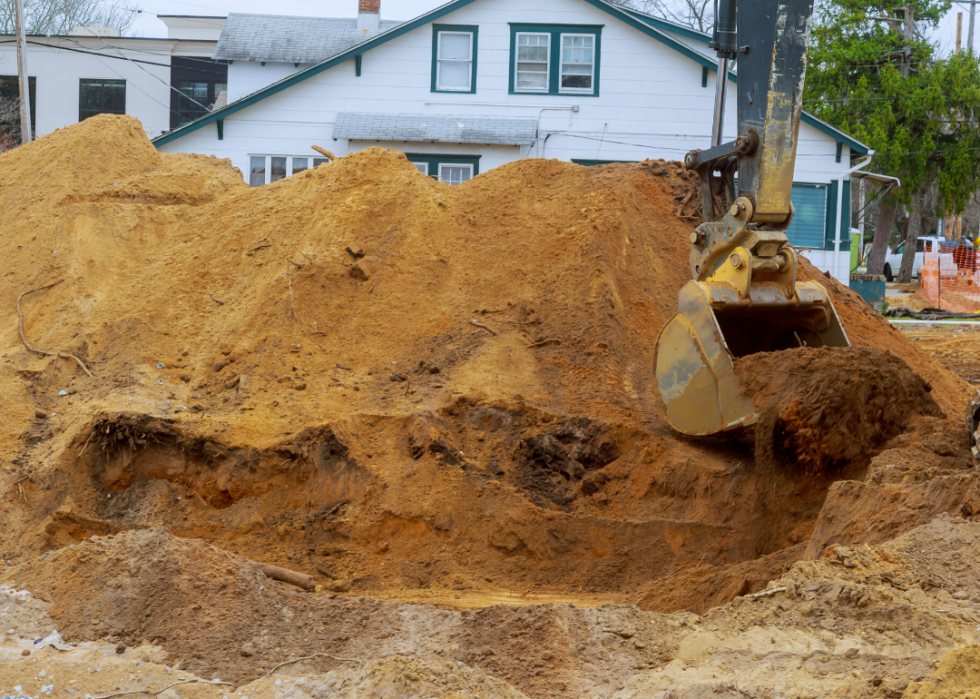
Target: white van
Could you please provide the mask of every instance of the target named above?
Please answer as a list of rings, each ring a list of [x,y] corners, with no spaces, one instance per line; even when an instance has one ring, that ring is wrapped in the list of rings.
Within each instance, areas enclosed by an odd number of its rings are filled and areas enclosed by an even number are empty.
[[[939,243],[950,244],[945,238],[940,236],[925,236],[918,238],[914,259],[912,276],[918,279],[924,260],[924,252],[938,251]],[[883,271],[886,281],[891,282],[897,274],[901,266],[905,241],[901,242],[886,255]]]

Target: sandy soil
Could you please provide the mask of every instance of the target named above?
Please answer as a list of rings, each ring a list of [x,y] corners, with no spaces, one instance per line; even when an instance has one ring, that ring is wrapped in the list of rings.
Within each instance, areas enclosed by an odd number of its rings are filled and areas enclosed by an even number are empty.
[[[927,325],[910,325],[898,326],[901,332],[958,377],[974,386],[980,386],[980,322],[977,327],[960,325],[943,325],[938,323]]]
[[[104,114],[0,156],[1,307],[9,309],[0,333],[0,583],[34,594],[29,613],[18,611],[0,666],[0,688],[40,692],[38,662],[48,657],[59,687],[94,695],[163,685],[174,674],[233,682],[236,697],[471,696],[532,697],[695,696],[752,690],[758,696],[900,696],[909,682],[935,683],[971,659],[973,588],[963,581],[941,591],[922,586],[916,565],[941,566],[956,553],[970,558],[980,487],[959,420],[971,386],[878,316],[856,295],[803,263],[801,275],[825,283],[854,347],[852,362],[831,358],[833,382],[815,350],[793,352],[780,368],[803,374],[798,382],[770,383],[769,445],[780,445],[781,467],[758,458],[757,433],[693,440],[674,434],[661,417],[650,365],[654,342],[686,279],[694,178],[676,162],[586,168],[553,161],[522,160],[452,188],[424,177],[401,154],[373,148],[260,189],[250,189],[226,161],[156,153],[135,120]],[[277,565],[313,578],[309,592],[265,578],[252,562]],[[17,654],[50,625],[79,649]],[[833,431],[835,413],[846,409],[862,438],[853,446]],[[929,559],[883,547],[930,536]],[[185,684],[170,690],[177,696],[218,697],[219,687]]]

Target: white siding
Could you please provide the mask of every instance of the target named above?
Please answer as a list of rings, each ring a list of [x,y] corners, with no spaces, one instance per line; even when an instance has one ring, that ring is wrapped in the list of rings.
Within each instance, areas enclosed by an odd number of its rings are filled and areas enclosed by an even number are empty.
[[[291,63],[287,64],[279,63],[266,63],[263,67],[261,63],[242,61],[234,61],[228,67],[228,102],[235,101],[292,74],[309,67],[308,64],[300,64],[298,67]]]
[[[482,155],[480,171],[523,157],[606,160],[681,159],[688,150],[709,146],[715,76],[711,71],[707,87],[701,87],[702,66],[673,49],[580,0],[481,0],[440,18],[437,24],[479,25],[477,87],[476,94],[431,93],[432,26],[425,25],[363,54],[362,75],[356,78],[354,59],[325,71],[224,119],[224,140],[218,141],[216,125],[208,125],[160,148],[165,151],[190,151],[228,158],[246,174],[249,154],[311,155],[313,143],[341,155],[379,144],[408,152]],[[602,25],[599,86],[600,96],[509,94],[510,23]],[[530,117],[539,120],[539,140],[533,147],[514,147],[331,140],[332,127],[338,112]],[[836,162],[836,140],[803,123],[800,128],[796,181],[828,184],[846,169],[850,154],[845,147],[841,164]],[[300,69],[292,65],[234,62],[229,71],[230,99],[241,97]],[[735,85],[730,82],[725,132],[729,138],[735,134]]]
[[[172,55],[210,58],[215,42],[192,40],[187,41],[142,39],[110,37],[103,40],[85,37],[29,37],[27,62],[29,76],[36,78],[36,137],[78,122],[80,79],[95,79],[126,80],[126,114],[139,118],[148,137],[154,138],[170,128],[171,82],[170,67]],[[17,75],[16,46],[12,39],[7,43],[0,43],[0,75]]]

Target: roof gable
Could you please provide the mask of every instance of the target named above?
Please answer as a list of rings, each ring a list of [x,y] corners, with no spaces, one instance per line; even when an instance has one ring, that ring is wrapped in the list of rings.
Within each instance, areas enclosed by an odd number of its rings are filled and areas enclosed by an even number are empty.
[[[249,106],[400,36],[431,23],[446,15],[470,4],[476,0],[453,0],[414,19],[397,25],[380,33],[368,40],[357,44],[329,58],[274,83],[178,128],[158,137],[152,141],[156,145],[164,145],[208,124],[216,122]],[[654,26],[649,16],[614,5],[606,0],[582,0],[608,13],[619,20],[671,48],[706,68],[717,71],[717,61],[692,49],[666,32],[680,30],[677,25],[659,20],[665,27],[666,31]],[[803,121],[851,148],[855,153],[866,154],[870,148],[804,111],[802,115]],[[735,74],[729,71],[729,80],[737,80]]]

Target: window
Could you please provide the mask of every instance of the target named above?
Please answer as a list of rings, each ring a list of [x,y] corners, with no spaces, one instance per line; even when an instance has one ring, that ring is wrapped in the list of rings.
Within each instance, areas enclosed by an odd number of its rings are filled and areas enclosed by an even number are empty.
[[[472,178],[473,174],[473,165],[467,164],[448,164],[440,163],[439,168],[440,177],[443,182],[452,185],[460,184]]]
[[[19,108],[20,102],[19,83],[18,76],[0,76],[0,103],[11,106],[12,110],[9,115],[0,116],[0,150],[4,149],[2,143],[8,138],[18,142],[21,138],[20,129],[20,115]],[[36,136],[36,77],[29,77],[28,81],[29,95],[29,101],[31,110],[30,117],[32,132]]]
[[[588,96],[599,96],[599,77],[601,26],[569,25],[545,25],[511,24],[510,93],[569,94]]]
[[[101,113],[126,114],[126,80],[90,79],[81,79],[79,97],[79,122]]]
[[[550,34],[541,34],[519,33],[517,41],[518,51],[516,71],[516,86],[519,91],[548,91],[548,74],[550,51],[549,45],[550,39]]]
[[[208,95],[209,83],[205,81],[199,82],[183,80],[178,86],[179,96],[179,103],[178,110],[180,114],[179,126],[184,124],[208,113],[209,100]]]
[[[266,184],[266,157],[262,156],[251,156],[250,161],[250,175],[249,184],[253,187],[258,187]]]
[[[476,85],[478,34],[478,27],[459,25],[433,25],[433,38],[431,92],[451,92],[476,93]]]
[[[287,177],[287,157],[271,157],[270,182],[276,182]]]
[[[457,185],[475,177],[479,172],[479,162],[480,156],[470,156],[419,154],[405,154],[410,162],[418,168],[421,173],[432,177],[448,184]]]
[[[250,155],[249,175],[248,179],[250,186],[257,187],[282,180],[287,177],[304,171],[310,168],[310,163],[314,167],[327,162],[326,158],[321,157],[291,156],[282,156]]]
[[[170,128],[174,129],[209,113],[222,91],[227,91],[227,62],[201,58],[173,56],[171,60],[170,84],[173,89],[170,92]]]
[[[795,211],[794,217],[786,233],[789,242],[799,248],[805,248],[824,249],[827,209],[827,185],[803,184],[793,183],[791,198]]]
[[[565,91],[580,91],[591,92],[593,79],[592,71],[594,67],[593,54],[594,37],[590,35],[584,35],[562,34],[561,67],[561,75],[560,90]]]

